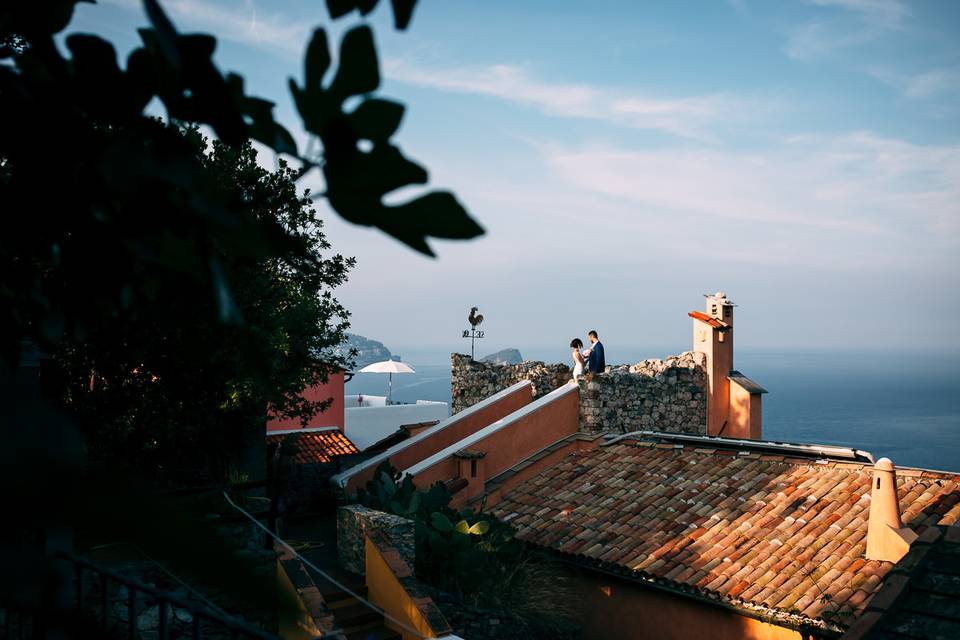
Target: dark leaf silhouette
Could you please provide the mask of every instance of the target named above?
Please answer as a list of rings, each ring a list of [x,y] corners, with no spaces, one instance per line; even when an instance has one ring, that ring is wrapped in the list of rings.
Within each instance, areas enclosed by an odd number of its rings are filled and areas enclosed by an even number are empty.
[[[350,116],[350,121],[359,138],[375,141],[385,141],[396,132],[400,125],[404,112],[404,106],[399,103],[387,100],[373,98],[363,101]]]
[[[327,6],[332,18],[339,18],[347,14],[356,9],[360,11],[361,15],[367,15],[378,5],[378,0],[327,0]]]
[[[398,215],[394,218],[405,221],[403,227],[408,230],[447,239],[464,239],[471,238],[483,233],[483,229],[469,216],[464,208],[452,193],[444,191],[430,193],[393,208]]]
[[[359,26],[347,32],[341,43],[339,68],[330,86],[331,94],[341,100],[351,96],[374,92],[380,84],[379,68],[372,31],[367,26]]]
[[[348,14],[355,9],[359,11],[361,15],[368,15],[378,5],[378,0],[327,0],[327,6],[332,18],[336,19]],[[410,22],[417,0],[391,0],[395,26],[399,30],[405,30]]]
[[[331,61],[326,33],[323,29],[316,29],[308,45],[304,61],[305,84],[307,89],[316,89],[322,86],[323,79],[330,66]]]
[[[409,24],[416,4],[416,0],[391,0],[395,22],[395,27],[400,30],[405,30]]]
[[[423,167],[405,157],[398,147],[390,142],[403,117],[403,105],[379,98],[368,98],[349,115],[344,115],[343,102],[347,97],[373,91],[379,83],[378,65],[371,32],[365,27],[358,27],[347,33],[341,46],[341,63],[329,88],[325,89],[321,81],[329,61],[325,32],[318,30],[309,44],[304,84],[301,88],[291,79],[290,84],[295,103],[307,128],[322,140],[324,148],[322,166],[327,187],[326,194],[331,207],[349,222],[376,227],[425,255],[434,255],[427,241],[429,237],[468,239],[482,234],[483,230],[450,194],[429,195],[407,205],[386,206],[382,197],[393,191],[407,186],[428,183],[428,173]],[[374,141],[373,149],[362,150],[357,143],[362,139]],[[405,211],[411,214],[411,220],[404,219]],[[355,61],[345,67],[346,58]]]

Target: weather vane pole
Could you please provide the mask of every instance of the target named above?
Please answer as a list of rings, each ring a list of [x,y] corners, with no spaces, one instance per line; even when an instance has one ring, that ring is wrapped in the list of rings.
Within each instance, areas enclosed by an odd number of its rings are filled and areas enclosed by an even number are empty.
[[[477,307],[472,307],[467,321],[471,324],[471,329],[463,331],[462,337],[465,338],[469,337],[471,340],[471,360],[475,359],[475,339],[481,339],[485,336],[483,330],[478,330],[477,327],[483,322],[484,316],[477,313],[478,309]]]

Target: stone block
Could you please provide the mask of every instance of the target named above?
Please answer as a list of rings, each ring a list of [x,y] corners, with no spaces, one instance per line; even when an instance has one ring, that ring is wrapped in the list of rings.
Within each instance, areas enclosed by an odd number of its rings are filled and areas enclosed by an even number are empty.
[[[415,526],[414,521],[398,516],[358,505],[349,505],[338,508],[337,516],[337,533],[338,563],[344,569],[361,575],[365,574],[365,546],[364,537],[367,529],[381,532],[397,550],[401,558],[412,568],[415,560]]]

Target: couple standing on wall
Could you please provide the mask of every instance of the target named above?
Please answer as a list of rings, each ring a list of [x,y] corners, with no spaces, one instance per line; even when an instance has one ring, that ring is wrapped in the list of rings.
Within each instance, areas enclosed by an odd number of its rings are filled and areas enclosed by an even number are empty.
[[[605,370],[605,363],[604,348],[595,330],[591,330],[588,334],[588,338],[591,344],[590,348],[584,350],[582,341],[578,338],[574,338],[570,344],[574,363],[573,374],[573,379],[576,381],[582,374],[585,367],[589,373],[603,373]]]

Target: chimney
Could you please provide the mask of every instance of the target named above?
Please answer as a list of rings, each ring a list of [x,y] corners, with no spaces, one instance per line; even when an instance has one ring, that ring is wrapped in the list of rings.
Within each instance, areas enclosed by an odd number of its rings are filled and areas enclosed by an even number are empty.
[[[727,429],[730,403],[730,382],[728,377],[733,367],[733,312],[734,304],[722,291],[714,294],[705,294],[705,312],[693,311],[688,314],[693,320],[693,350],[705,353],[707,357],[706,363],[708,378],[707,435],[730,435]]]
[[[484,461],[486,453],[478,450],[463,449],[455,453],[454,456],[457,460],[458,470],[458,477],[467,480],[468,484],[467,498],[475,496],[483,492],[486,481],[486,471]]]
[[[898,500],[896,472],[893,463],[887,458],[882,458],[875,463],[873,478],[867,537],[866,559],[897,563],[909,550],[911,545],[918,537],[916,533],[902,523]]]

